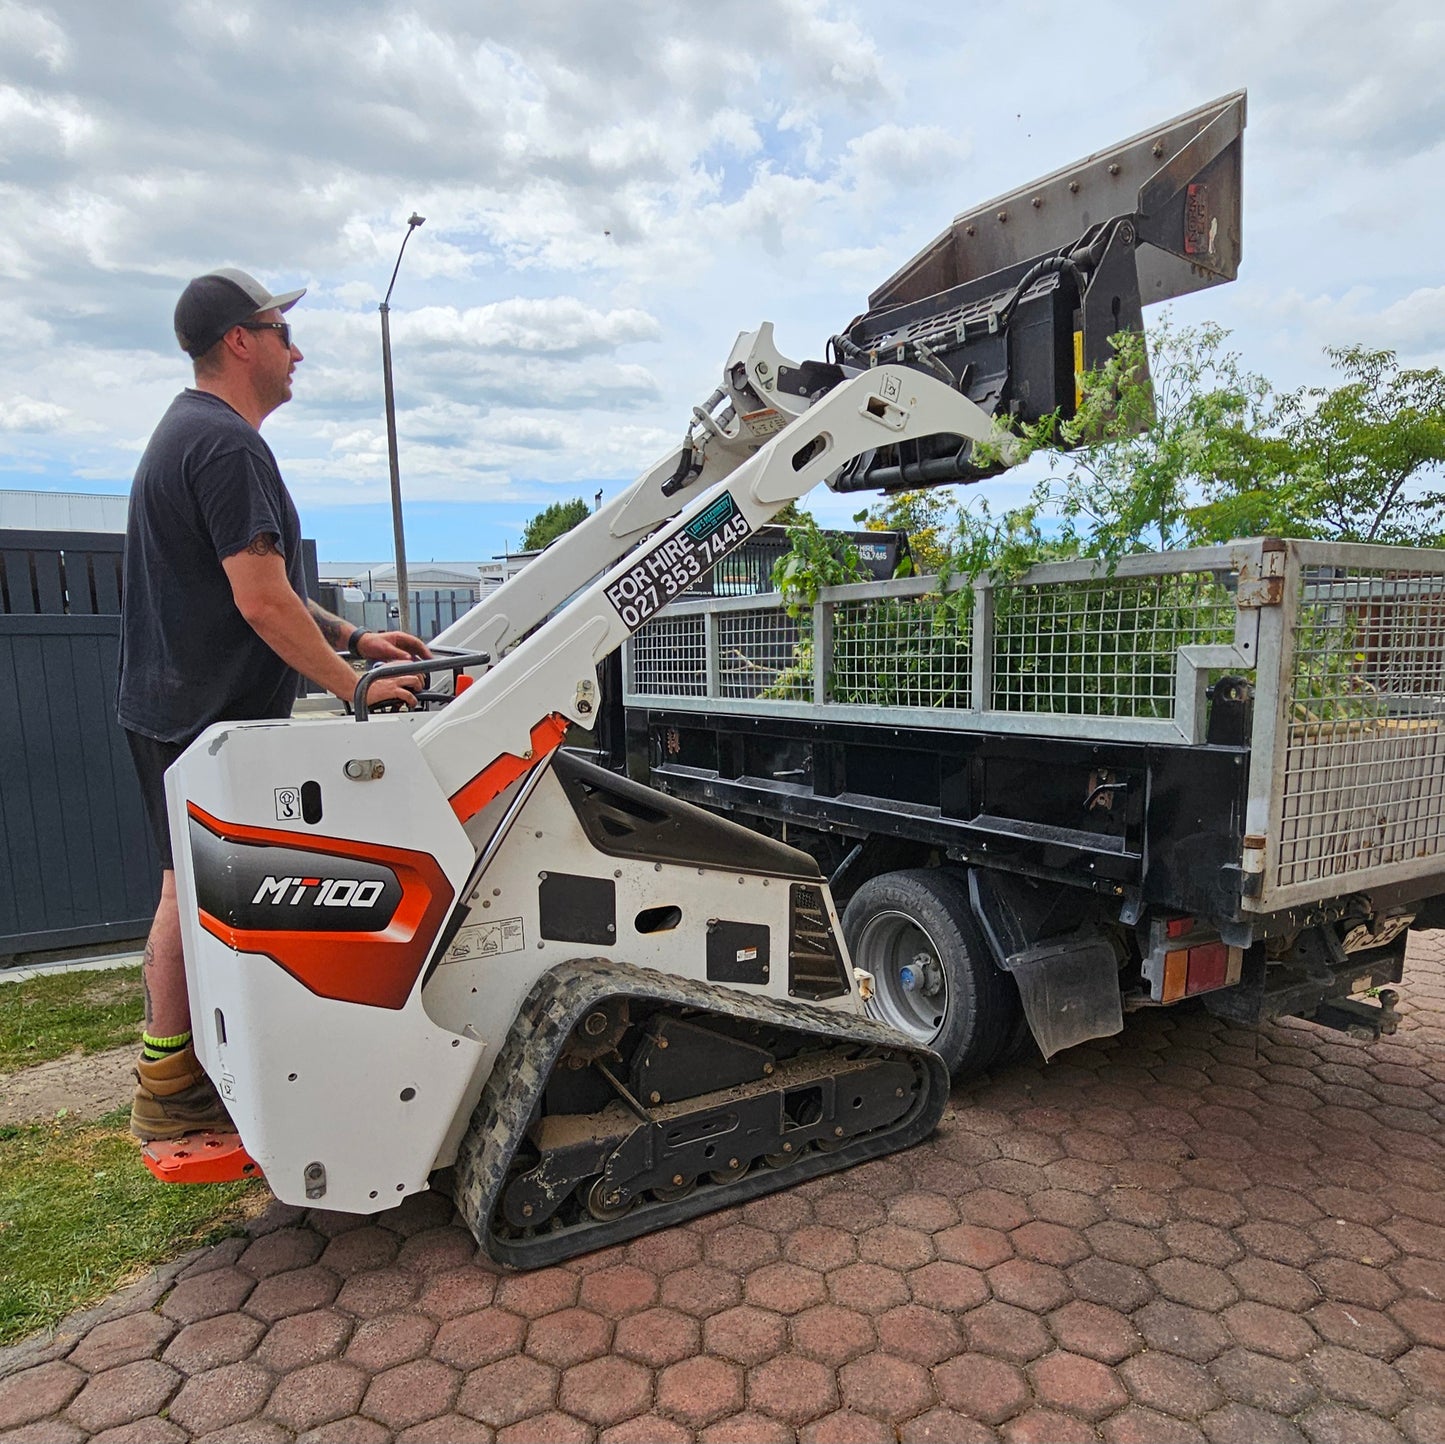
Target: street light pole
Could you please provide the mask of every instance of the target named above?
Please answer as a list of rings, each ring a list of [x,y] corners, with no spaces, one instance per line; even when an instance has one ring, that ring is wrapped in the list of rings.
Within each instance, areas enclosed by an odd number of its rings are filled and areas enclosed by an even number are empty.
[[[387,427],[391,502],[394,537],[395,564],[398,592],[400,630],[410,632],[409,594],[400,485],[389,324],[389,301],[397,276],[406,244],[414,230],[424,223],[425,218],[413,212],[408,221],[408,229],[401,245],[388,289],[380,306],[385,407]]]

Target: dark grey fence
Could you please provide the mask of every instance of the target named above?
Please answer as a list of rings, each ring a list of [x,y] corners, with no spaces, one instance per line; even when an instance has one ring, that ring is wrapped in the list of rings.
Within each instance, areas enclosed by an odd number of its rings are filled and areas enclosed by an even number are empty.
[[[118,654],[122,537],[110,533],[0,531],[0,871],[0,956],[144,937],[157,902],[160,873],[126,743],[113,713]]]
[[[0,530],[0,957],[143,938],[148,930],[159,893],[160,869],[126,743],[114,712],[120,629],[122,535],[102,533]],[[313,596],[316,586],[315,542],[303,541],[303,563]]]

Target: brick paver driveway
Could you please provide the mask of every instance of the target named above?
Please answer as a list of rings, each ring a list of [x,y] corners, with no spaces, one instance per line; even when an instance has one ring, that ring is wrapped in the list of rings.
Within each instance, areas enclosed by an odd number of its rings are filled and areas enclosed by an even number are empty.
[[[1293,1022],[1253,1035],[1196,1012],[1135,1016],[1122,1036],[958,1090],[938,1135],[916,1150],[548,1271],[507,1277],[476,1261],[474,1245],[438,1196],[422,1196],[374,1220],[274,1207],[251,1233],[186,1259],[45,1340],[0,1353],[0,1435],[6,1440],[585,1440],[1418,1440],[1445,1440],[1445,933],[1414,938],[1398,1037],[1370,1046]]]

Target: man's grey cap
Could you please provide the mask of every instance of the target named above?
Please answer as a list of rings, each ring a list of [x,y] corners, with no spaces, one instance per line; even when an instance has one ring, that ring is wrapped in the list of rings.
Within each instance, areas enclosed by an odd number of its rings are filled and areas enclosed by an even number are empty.
[[[232,328],[260,311],[275,309],[286,311],[306,293],[304,288],[272,296],[252,275],[235,268],[222,268],[190,280],[175,308],[174,329],[181,348],[194,359],[203,355]]]

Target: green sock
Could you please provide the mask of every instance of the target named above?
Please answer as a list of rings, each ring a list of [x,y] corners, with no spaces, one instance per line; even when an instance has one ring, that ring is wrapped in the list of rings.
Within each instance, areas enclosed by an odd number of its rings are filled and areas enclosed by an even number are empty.
[[[155,1037],[146,1032],[142,1033],[143,1055],[144,1060],[153,1062],[182,1050],[192,1039],[192,1032],[188,1030],[181,1034],[170,1037]]]

